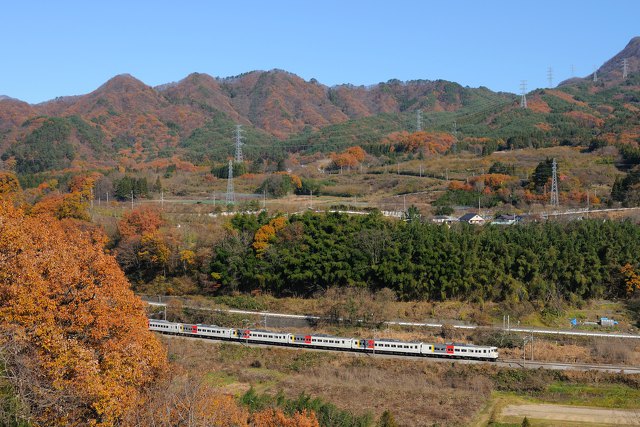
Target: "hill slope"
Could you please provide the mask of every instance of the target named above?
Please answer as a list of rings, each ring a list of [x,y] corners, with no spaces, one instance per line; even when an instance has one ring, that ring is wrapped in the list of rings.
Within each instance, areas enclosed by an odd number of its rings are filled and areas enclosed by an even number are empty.
[[[552,90],[538,90],[528,94],[529,109],[520,109],[515,95],[493,92],[485,88],[467,88],[451,82],[421,80],[405,82],[394,80],[367,87],[347,85],[328,87],[314,80],[308,81],[282,70],[256,71],[225,79],[195,73],[178,82],[153,88],[129,75],[116,76],[89,94],[58,98],[35,106],[6,97],[0,98],[0,155],[30,165],[29,172],[39,172],[53,166],[37,157],[46,155],[37,148],[55,142],[65,146],[65,166],[83,167],[101,164],[143,167],[159,159],[177,156],[199,164],[221,161],[232,155],[236,124],[243,124],[245,149],[254,156],[271,156],[275,144],[291,150],[331,150],[350,145],[382,144],[392,132],[417,130],[417,110],[422,111],[422,129],[455,134],[458,150],[489,143],[479,151],[487,152],[495,149],[564,144],[587,145],[594,139],[636,144],[639,136],[640,38],[635,37],[625,49],[601,66],[598,83],[588,78],[571,80]],[[619,65],[621,57],[627,59],[629,75],[623,82]],[[70,129],[49,135],[50,129]],[[59,118],[65,122],[52,122],[45,117]]]

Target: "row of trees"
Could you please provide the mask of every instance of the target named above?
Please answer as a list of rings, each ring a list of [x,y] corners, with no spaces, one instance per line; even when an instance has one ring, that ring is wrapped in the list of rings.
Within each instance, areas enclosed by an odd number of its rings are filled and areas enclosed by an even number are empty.
[[[544,304],[564,299],[574,301],[605,296],[626,296],[628,271],[636,271],[640,261],[640,227],[630,222],[583,221],[566,224],[555,223],[533,224],[507,228],[456,226],[451,228],[416,222],[390,222],[376,212],[362,218],[336,214],[306,214],[280,221],[274,228],[272,219],[263,214],[258,216],[240,215],[232,219],[233,228],[214,249],[210,263],[198,266],[215,280],[217,292],[250,291],[266,291],[283,296],[290,295],[309,296],[334,286],[359,286],[375,291],[389,287],[401,299],[434,299],[463,298],[477,301],[490,300],[537,300]]]

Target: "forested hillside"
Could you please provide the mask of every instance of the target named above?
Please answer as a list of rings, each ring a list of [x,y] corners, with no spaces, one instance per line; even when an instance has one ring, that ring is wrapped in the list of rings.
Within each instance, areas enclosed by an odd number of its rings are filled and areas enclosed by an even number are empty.
[[[292,152],[339,151],[356,144],[375,156],[396,157],[423,154],[420,143],[400,149],[392,143],[401,135],[412,135],[419,130],[446,134],[456,142],[444,152],[469,151],[482,156],[497,150],[564,145],[590,147],[612,145],[636,147],[640,131],[638,89],[640,85],[637,54],[639,42],[637,37],[620,53],[602,66],[600,79],[574,79],[556,88],[535,89],[527,94],[528,108],[520,108],[519,96],[493,92],[486,88],[471,88],[443,80],[390,81],[365,87],[348,85],[327,87],[313,79],[306,81],[295,75],[281,70],[256,71],[229,78],[214,78],[205,74],[193,73],[181,81],[153,88],[129,75],[116,76],[89,94],[55,99],[38,105],[31,105],[9,98],[0,99],[0,154],[6,166],[22,174],[64,169],[85,170],[98,167],[120,167],[132,169],[165,168],[180,161],[209,166],[233,155],[237,124],[243,126],[242,136],[247,159],[253,162],[280,161]],[[615,58],[623,56],[628,60],[629,72],[625,79],[614,66]],[[51,160],[45,157],[41,145],[53,145],[55,153]],[[417,141],[426,137],[416,134]]]

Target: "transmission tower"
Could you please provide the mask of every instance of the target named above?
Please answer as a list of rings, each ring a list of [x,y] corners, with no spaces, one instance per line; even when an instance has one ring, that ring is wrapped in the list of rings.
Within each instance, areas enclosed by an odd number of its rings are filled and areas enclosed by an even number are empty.
[[[557,207],[559,206],[558,184],[557,181],[557,163],[555,158],[553,159],[552,168],[552,177],[551,196],[551,200],[550,202],[552,206]]]
[[[227,184],[226,203],[227,205],[234,204],[235,204],[235,197],[233,179],[233,162],[230,158],[228,166],[228,180]]]
[[[521,91],[521,98],[520,107],[525,109],[527,108],[526,91],[526,84],[527,84],[526,80],[522,80],[520,85]]]
[[[422,112],[419,108],[416,112],[416,128],[418,132],[422,131]]]
[[[237,124],[239,125],[236,125],[235,140],[235,162],[239,163],[243,163],[242,142],[242,128],[241,130],[242,125]]]
[[[593,80],[594,83],[598,81],[597,70],[597,69],[594,65]]]
[[[622,60],[623,72],[623,79],[626,79],[628,75],[628,60],[629,59],[625,58]]]
[[[549,67],[547,71],[548,87],[551,88],[553,87],[553,71],[552,67]]]
[[[575,68],[574,64],[571,64],[571,76],[572,78],[575,77]]]

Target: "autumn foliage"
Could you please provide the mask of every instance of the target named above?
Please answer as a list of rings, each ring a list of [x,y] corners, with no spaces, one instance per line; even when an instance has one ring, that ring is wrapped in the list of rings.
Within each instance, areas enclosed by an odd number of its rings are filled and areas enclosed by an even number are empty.
[[[254,242],[252,245],[257,254],[261,256],[268,247],[270,242],[274,239],[277,233],[284,228],[287,223],[286,217],[278,217],[273,219],[263,226],[259,228],[255,234],[254,238]]]
[[[81,425],[114,426],[127,412],[140,403],[141,391],[166,369],[166,355],[160,344],[147,329],[147,322],[141,301],[130,291],[129,284],[113,257],[104,253],[105,236],[95,229],[77,226],[72,220],[60,221],[48,215],[28,216],[8,204],[0,204],[0,318],[4,319],[0,327],[0,344],[7,368],[13,375],[15,392],[28,408],[30,417],[40,425]]]
[[[122,237],[126,239],[135,236],[141,236],[145,234],[157,232],[163,221],[160,214],[156,209],[144,207],[135,210],[129,211],[123,214],[122,218],[118,224],[118,229]]]
[[[627,296],[631,296],[635,292],[640,290],[640,277],[631,264],[627,263],[620,270],[622,275],[623,275],[626,287],[626,292]]]
[[[455,137],[450,134],[442,132],[432,132],[422,131],[410,133],[405,131],[400,132],[395,132],[387,136],[383,143],[390,145],[392,151],[400,151],[413,152],[422,151],[426,154],[444,153],[452,147],[455,143]]]
[[[357,146],[352,146],[340,153],[331,153],[330,157],[334,164],[338,168],[342,168],[344,167],[349,168],[358,166],[361,162],[365,159],[366,153],[361,147]]]
[[[0,172],[0,198],[4,197],[9,196],[16,193],[20,191],[21,189],[19,182],[17,178],[14,173],[8,172]]]

